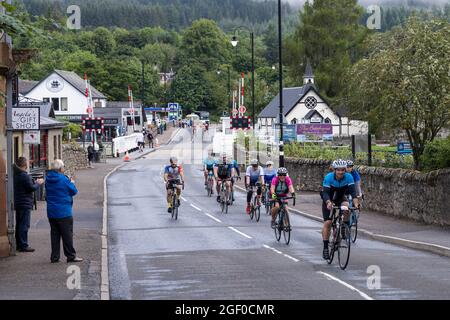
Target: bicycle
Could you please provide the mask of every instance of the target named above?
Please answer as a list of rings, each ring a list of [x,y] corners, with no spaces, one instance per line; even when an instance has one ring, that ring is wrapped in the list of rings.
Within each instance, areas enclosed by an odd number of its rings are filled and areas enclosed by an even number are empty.
[[[260,204],[258,204],[257,188],[260,186],[260,183],[256,183],[256,185],[254,186],[252,186],[252,193],[250,213],[250,219],[253,220],[254,215],[255,217],[256,222],[259,222],[260,218]]]
[[[280,197],[274,200],[270,200],[271,203],[278,202],[280,206],[275,220],[275,228],[274,226],[275,237],[278,242],[281,238],[282,231],[286,245],[288,245],[290,241],[291,226],[288,211],[287,213],[286,206],[287,200],[293,199],[293,206],[295,206],[295,197]]]
[[[351,237],[352,244],[353,243],[355,243],[357,238],[358,230],[358,222],[360,214],[360,209],[356,208],[351,208],[350,210],[351,214],[350,215],[349,226]],[[353,207],[353,202],[351,196],[349,198],[349,203],[350,207]]]
[[[343,221],[344,211],[352,210],[356,210],[358,208],[341,206],[335,206],[333,203],[333,207],[331,215],[332,225],[332,238],[329,243],[330,253],[330,257],[327,261],[330,265],[333,261],[335,252],[338,251],[338,262],[341,269],[344,271],[348,264],[350,256],[351,238],[349,225]]]
[[[178,209],[180,205],[180,202],[177,196],[177,186],[181,184],[184,191],[184,182],[180,184],[180,180],[176,179],[174,180],[169,180],[168,183],[170,184],[170,188],[172,191],[171,207],[172,209],[171,214],[171,218],[177,220],[178,216]]]
[[[208,173],[206,189],[207,189],[207,194],[210,198],[211,197],[213,193],[214,183],[214,176],[212,171],[209,171]]]
[[[230,195],[226,189],[226,185],[225,182],[229,180],[222,180],[221,183],[221,188],[219,196],[220,196],[220,200],[221,212],[224,213],[224,211],[227,215],[228,211],[228,208],[230,200]]]
[[[265,192],[263,192],[262,197],[262,203],[264,204],[265,208],[266,214],[269,215],[271,214],[271,210],[273,206],[273,202],[270,201],[270,184],[265,184]]]

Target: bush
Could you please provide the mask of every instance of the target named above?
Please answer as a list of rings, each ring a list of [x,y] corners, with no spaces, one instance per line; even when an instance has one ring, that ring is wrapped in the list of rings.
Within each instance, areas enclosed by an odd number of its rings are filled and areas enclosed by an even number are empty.
[[[68,132],[72,133],[71,134],[71,138],[72,140],[76,139],[82,135],[82,126],[74,123],[67,123],[66,127],[63,130],[63,138],[66,142],[68,139]]]
[[[444,139],[437,139],[430,143],[426,145],[424,152],[421,159],[424,172],[425,171],[430,171],[450,167],[450,137]]]

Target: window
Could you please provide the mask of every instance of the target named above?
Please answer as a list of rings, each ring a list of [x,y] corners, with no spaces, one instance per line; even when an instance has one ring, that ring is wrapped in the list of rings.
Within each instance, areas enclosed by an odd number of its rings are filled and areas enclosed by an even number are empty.
[[[291,122],[291,124],[297,124],[297,120],[295,117]]]
[[[51,99],[53,105],[53,109],[56,111],[60,111],[59,98],[51,98]]]
[[[329,124],[330,122],[331,124],[331,120],[328,118],[326,118],[324,122]]]
[[[314,109],[317,105],[317,101],[314,96],[309,96],[305,101],[305,106],[309,109]]]
[[[68,98],[64,97],[65,98],[61,98],[60,101],[61,111],[68,111]]]
[[[318,115],[311,117],[310,122],[313,123],[322,123],[322,118]]]

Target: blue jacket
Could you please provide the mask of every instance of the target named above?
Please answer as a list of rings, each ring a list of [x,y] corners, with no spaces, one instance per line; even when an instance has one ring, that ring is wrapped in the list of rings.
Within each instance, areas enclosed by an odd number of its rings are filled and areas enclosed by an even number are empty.
[[[52,170],[48,172],[45,183],[46,190],[47,206],[47,214],[48,218],[63,218],[72,216],[72,209],[73,201],[72,197],[78,193],[78,191],[75,186],[68,177],[61,173]]]

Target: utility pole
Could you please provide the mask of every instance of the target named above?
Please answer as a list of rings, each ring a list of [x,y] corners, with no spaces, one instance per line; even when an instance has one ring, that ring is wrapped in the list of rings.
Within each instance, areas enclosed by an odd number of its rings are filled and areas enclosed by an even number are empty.
[[[279,115],[280,134],[279,155],[279,167],[285,167],[284,155],[284,151],[283,128],[283,83],[282,52],[282,37],[281,4],[281,0],[278,0],[278,23],[279,57],[279,94],[280,98]]]
[[[12,90],[13,82],[15,75],[10,71],[7,75],[7,119],[6,123],[7,133],[7,202],[8,224],[8,237],[10,244],[10,255],[16,255],[15,228],[15,222],[13,206],[14,189],[13,182],[13,162],[12,157],[13,153],[12,146],[13,145],[12,140],[13,142],[12,113],[13,104],[12,97],[13,95]]]
[[[141,97],[141,124],[143,128],[144,126],[144,107],[145,89],[145,71],[144,69],[145,65],[143,60],[141,61],[142,65],[142,78]]]

